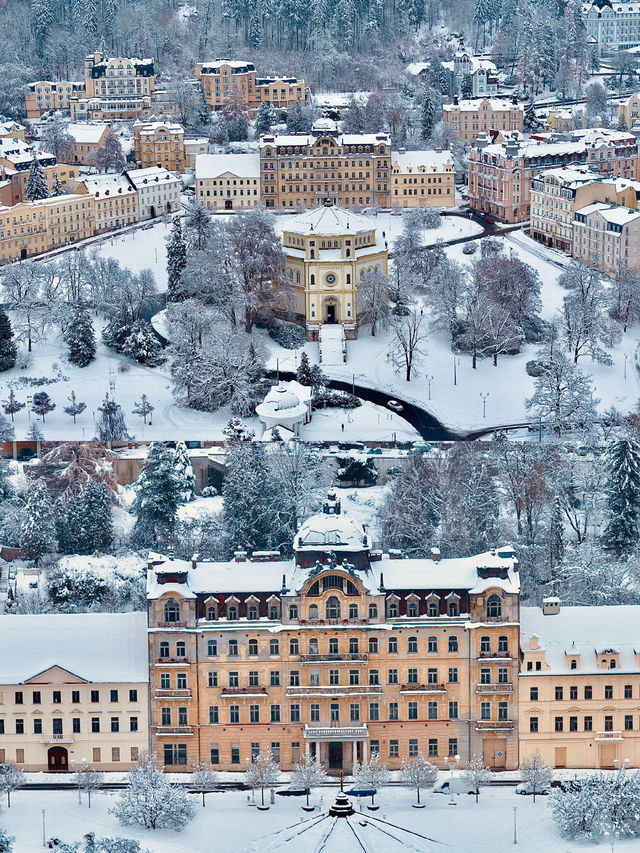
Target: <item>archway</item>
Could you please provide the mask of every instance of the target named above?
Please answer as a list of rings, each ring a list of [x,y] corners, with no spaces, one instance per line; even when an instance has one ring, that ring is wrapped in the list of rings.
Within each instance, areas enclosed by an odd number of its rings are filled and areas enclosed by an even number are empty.
[[[68,772],[68,752],[65,747],[55,746],[48,749],[48,768],[49,772]]]
[[[338,297],[328,297],[323,300],[322,307],[322,317],[323,323],[332,324],[336,324],[341,322],[340,313],[340,303]]]

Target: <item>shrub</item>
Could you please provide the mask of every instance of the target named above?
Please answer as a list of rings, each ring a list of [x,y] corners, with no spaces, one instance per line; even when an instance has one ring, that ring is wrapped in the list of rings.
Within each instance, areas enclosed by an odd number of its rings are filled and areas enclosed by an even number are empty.
[[[355,396],[345,391],[334,390],[329,388],[320,387],[316,391],[312,399],[312,409],[316,410],[319,409],[336,407],[337,408],[355,409],[362,405],[361,400]]]
[[[548,363],[537,359],[533,359],[526,363],[526,371],[529,376],[536,378],[542,376],[545,371],[548,367]]]
[[[303,345],[306,339],[305,330],[300,326],[296,324],[288,322],[285,322],[268,328],[268,333],[270,337],[283,347],[287,349],[298,349]]]

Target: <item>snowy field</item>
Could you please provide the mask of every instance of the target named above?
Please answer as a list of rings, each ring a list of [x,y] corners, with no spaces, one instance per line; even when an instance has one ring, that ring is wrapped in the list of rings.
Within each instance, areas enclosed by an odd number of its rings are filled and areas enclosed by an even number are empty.
[[[77,790],[65,791],[17,791],[12,797],[12,807],[2,815],[2,825],[16,838],[15,853],[35,853],[42,850],[42,809],[45,813],[47,838],[57,837],[64,841],[79,841],[86,832],[93,831],[99,837],[119,835],[139,839],[143,847],[155,853],[241,853],[260,850],[270,834],[298,822],[303,816],[300,799],[276,797],[276,804],[263,813],[247,805],[247,793],[239,791],[207,794],[207,808],[200,807],[199,795],[195,795],[196,817],[181,834],[168,830],[151,831],[135,827],[122,827],[109,811],[117,799],[117,792],[93,794],[91,811],[85,804],[78,806]],[[516,816],[518,849],[524,853],[574,853],[579,850],[596,850],[595,844],[564,839],[559,836],[552,821],[546,798],[518,797],[511,786],[483,789],[478,805],[472,796],[459,796],[455,807],[449,806],[447,796],[423,792],[424,810],[411,808],[412,793],[401,787],[383,789],[377,800],[382,808],[375,815],[434,839],[431,850],[450,850],[456,853],[505,853],[513,848],[514,805],[517,809]],[[317,805],[322,795],[325,809],[331,804],[338,786],[318,789],[312,793],[311,802]],[[637,840],[616,841],[616,849],[632,851],[639,849]],[[305,848],[291,846],[292,853]]]

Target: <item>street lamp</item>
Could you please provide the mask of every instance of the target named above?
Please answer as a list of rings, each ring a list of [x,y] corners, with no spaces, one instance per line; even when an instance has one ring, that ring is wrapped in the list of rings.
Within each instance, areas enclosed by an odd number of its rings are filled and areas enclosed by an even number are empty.
[[[486,418],[486,401],[489,395],[489,392],[484,393],[480,392],[480,395],[482,399],[483,405],[483,418]]]
[[[517,807],[513,806],[513,844],[516,845],[518,844],[517,837]]]
[[[450,790],[450,796],[449,805],[456,805],[456,802],[454,798],[453,786],[454,776],[454,770],[459,766],[460,756],[456,754],[455,756],[445,756],[444,759],[445,763],[448,767],[450,772],[450,780],[449,784]]]
[[[428,399],[430,402],[431,398],[431,383],[434,378],[433,376],[426,376],[426,378],[428,385]]]

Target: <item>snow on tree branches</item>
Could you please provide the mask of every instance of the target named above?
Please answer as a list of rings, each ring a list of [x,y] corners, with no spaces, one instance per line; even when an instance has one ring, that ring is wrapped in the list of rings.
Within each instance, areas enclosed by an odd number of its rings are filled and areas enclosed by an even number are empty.
[[[432,786],[436,779],[438,772],[438,768],[426,760],[420,751],[416,756],[403,758],[400,774],[401,781],[408,787],[415,789],[417,805],[420,805],[420,789]]]
[[[193,805],[189,802],[186,792],[180,787],[173,787],[168,781],[164,773],[156,765],[155,756],[143,756],[129,772],[127,778],[127,787],[121,794],[118,804],[110,810],[123,825],[137,824],[148,829],[161,829],[168,828],[181,831],[193,817]]]

